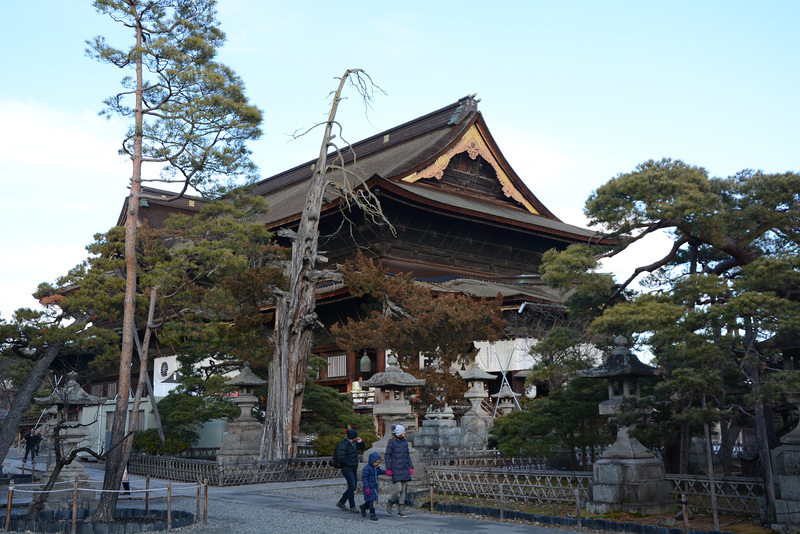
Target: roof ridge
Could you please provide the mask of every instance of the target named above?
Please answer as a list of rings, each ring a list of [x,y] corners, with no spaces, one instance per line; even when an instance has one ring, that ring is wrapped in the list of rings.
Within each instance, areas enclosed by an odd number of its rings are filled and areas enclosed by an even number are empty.
[[[463,97],[455,102],[436,110],[353,143],[340,151],[347,164],[355,157],[364,158],[376,152],[421,136],[441,126],[454,126],[460,123],[472,113],[477,113],[477,101],[474,94]],[[253,193],[259,195],[306,180],[311,175],[311,168],[316,160],[309,160],[296,166],[261,180],[254,185]],[[424,128],[418,130],[413,127],[424,123],[430,123]],[[331,153],[328,157],[332,158],[337,155]]]

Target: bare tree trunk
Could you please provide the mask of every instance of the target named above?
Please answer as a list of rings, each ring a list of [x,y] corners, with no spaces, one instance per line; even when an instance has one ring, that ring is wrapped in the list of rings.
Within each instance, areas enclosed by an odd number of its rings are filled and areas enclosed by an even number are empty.
[[[23,413],[29,408],[32,396],[41,385],[52,362],[60,353],[63,343],[55,343],[42,349],[37,349],[42,351],[41,356],[35,360],[33,367],[15,396],[9,408],[8,413],[0,429],[0,467],[16,437]]]
[[[135,119],[133,167],[125,230],[125,257],[126,275],[125,292],[117,401],[112,425],[110,447],[107,453],[103,487],[97,508],[92,517],[92,521],[111,521],[118,497],[117,491],[120,486],[125,466],[125,447],[120,445],[125,436],[125,427],[130,387],[131,366],[133,349],[135,303],[137,279],[136,246],[139,204],[141,192],[142,146],[143,126],[143,85],[142,56],[141,52],[143,29],[136,13],[136,5],[130,2],[130,8],[137,22],[136,29],[136,41],[137,51],[136,64]]]
[[[147,374],[149,343],[151,335],[151,328],[155,311],[156,301],[156,289],[152,287],[150,297],[150,303],[147,322],[147,326],[145,330],[143,346],[141,347],[140,358],[140,371],[132,409],[128,425],[128,436],[125,441],[123,458],[123,462],[126,466],[129,458],[132,447],[133,435],[136,428],[138,413],[145,382],[148,376]],[[138,346],[138,333],[135,336]],[[144,372],[144,378],[141,376]]]
[[[690,438],[689,423],[685,421],[682,421],[680,429],[680,449],[679,470],[680,474],[688,474],[689,458]]]
[[[316,266],[318,247],[318,227],[324,192],[328,184],[327,173],[327,156],[332,137],[332,130],[343,87],[349,76],[358,70],[346,70],[334,95],[317,162],[312,176],[306,201],[297,232],[293,237],[291,261],[289,267],[289,291],[278,298],[275,326],[275,350],[270,367],[269,388],[266,418],[260,451],[261,459],[286,459],[296,454],[303,395],[304,394],[307,366],[313,339],[313,330],[318,321],[315,311],[315,282],[308,277]]]
[[[143,345],[139,343],[138,336],[135,339],[140,361],[140,384],[142,379],[142,368],[144,371],[144,379],[151,402],[156,427],[161,443],[165,443],[165,438],[152,383],[149,377],[148,366],[149,343],[152,335],[152,331],[155,327],[153,323],[155,309],[157,288],[151,289],[151,299],[147,325],[145,331]],[[138,403],[136,407],[138,412]]]

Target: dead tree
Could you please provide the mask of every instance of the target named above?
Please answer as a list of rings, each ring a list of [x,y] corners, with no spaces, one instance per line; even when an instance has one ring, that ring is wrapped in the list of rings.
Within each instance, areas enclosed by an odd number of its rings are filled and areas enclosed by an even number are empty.
[[[322,261],[318,254],[319,222],[324,193],[332,186],[344,199],[386,222],[377,199],[364,188],[357,193],[358,177],[345,167],[343,155],[333,142],[334,128],[339,126],[335,119],[343,88],[349,80],[365,101],[370,100],[373,89],[377,88],[360,68],[345,71],[334,94],[328,120],[324,123],[324,133],[318,158],[314,166],[307,197],[297,232],[284,231],[280,234],[292,240],[292,254],[287,270],[288,290],[278,294],[274,336],[275,348],[270,368],[268,402],[260,453],[261,459],[285,459],[296,454],[301,411],[307,368],[313,340],[313,331],[318,322],[315,306],[315,287],[318,282],[332,279],[337,273],[316,271],[317,263]],[[335,154],[329,164],[328,151],[335,149]],[[341,176],[343,181],[334,183],[334,176]]]

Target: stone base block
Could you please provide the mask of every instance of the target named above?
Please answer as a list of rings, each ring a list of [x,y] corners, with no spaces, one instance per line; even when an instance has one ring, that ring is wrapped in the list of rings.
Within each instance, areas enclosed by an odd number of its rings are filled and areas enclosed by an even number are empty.
[[[672,484],[665,480],[665,471],[663,463],[653,458],[647,459],[604,459],[594,464],[594,481],[591,486],[590,499],[586,506],[588,512],[601,514],[619,511],[649,515],[667,513],[677,510],[677,504],[669,498]]]

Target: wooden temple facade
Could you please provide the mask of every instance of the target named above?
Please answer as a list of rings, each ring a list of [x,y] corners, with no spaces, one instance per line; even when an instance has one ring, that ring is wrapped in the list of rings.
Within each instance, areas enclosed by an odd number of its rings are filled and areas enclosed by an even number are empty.
[[[333,188],[326,195],[320,219],[320,249],[328,259],[329,269],[355,255],[359,250],[376,259],[392,272],[408,272],[433,291],[464,293],[476,297],[503,297],[510,338],[520,334],[513,329],[517,311],[523,303],[561,307],[561,299],[539,277],[540,258],[546,250],[598,239],[594,232],[562,222],[539,201],[508,163],[491,134],[474,97],[465,97],[450,105],[359,142],[344,152],[348,169],[358,178],[351,187],[368,187],[378,200],[394,232],[347,205]],[[252,192],[265,198],[271,207],[263,222],[273,230],[296,227],[306,200],[313,162],[307,162],[257,183]],[[343,391],[351,391],[353,382],[385,369],[385,355],[373,352],[348,353],[338,348],[324,328],[317,331],[314,353],[329,359],[329,365],[319,382]],[[170,193],[145,188],[140,218],[156,228],[174,211],[197,212],[203,200],[187,197],[167,203]],[[345,286],[327,285],[317,290],[317,314],[326,328],[346,318],[355,305]],[[124,207],[118,224],[124,223]]]

